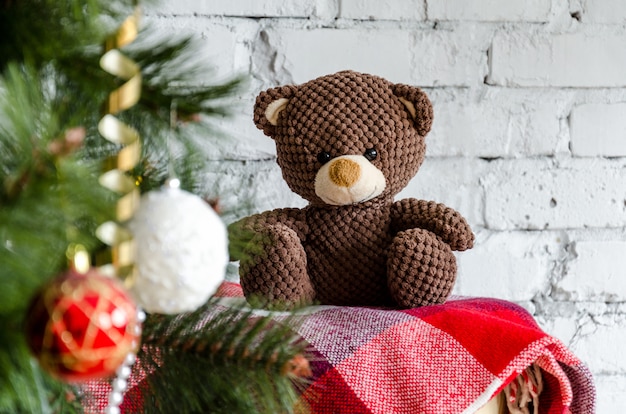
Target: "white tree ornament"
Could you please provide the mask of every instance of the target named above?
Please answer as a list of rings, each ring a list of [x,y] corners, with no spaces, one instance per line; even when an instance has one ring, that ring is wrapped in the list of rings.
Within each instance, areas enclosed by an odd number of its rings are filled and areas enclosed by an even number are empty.
[[[129,225],[134,236],[137,248],[135,265],[137,270],[136,279],[131,291],[135,299],[147,312],[173,314],[195,310],[207,301],[224,279],[225,269],[228,262],[227,233],[225,225],[211,207],[199,197],[178,188],[174,185],[146,193],[142,196],[140,205]]]

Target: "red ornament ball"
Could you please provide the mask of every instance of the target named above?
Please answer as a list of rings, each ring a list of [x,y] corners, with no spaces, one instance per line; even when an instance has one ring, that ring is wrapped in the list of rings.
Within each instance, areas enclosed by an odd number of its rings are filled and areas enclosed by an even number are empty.
[[[56,377],[69,382],[76,382],[105,377],[115,372],[130,352],[137,349],[140,339],[141,329],[136,307],[124,288],[115,279],[102,276],[95,269],[83,274],[70,270],[46,285],[33,301],[26,319],[26,332],[28,344],[44,370]]]

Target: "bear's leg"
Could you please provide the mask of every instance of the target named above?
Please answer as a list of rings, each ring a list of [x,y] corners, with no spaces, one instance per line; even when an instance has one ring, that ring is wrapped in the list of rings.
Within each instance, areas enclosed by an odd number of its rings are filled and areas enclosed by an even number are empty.
[[[410,229],[398,233],[394,238],[390,247],[387,263],[388,285],[391,295],[398,305],[405,308],[409,308],[444,302],[450,294],[456,278],[456,260],[450,247],[432,232],[422,229]]]
[[[280,224],[266,226],[255,233],[247,247],[240,261],[240,282],[247,300],[260,301],[259,305],[275,309],[288,309],[313,303],[315,296],[307,271],[307,263],[305,251],[296,233],[288,227]]]

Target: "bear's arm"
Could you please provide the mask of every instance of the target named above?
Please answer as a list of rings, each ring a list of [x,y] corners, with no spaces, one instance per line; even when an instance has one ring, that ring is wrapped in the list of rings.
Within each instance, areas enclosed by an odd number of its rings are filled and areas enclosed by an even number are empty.
[[[436,234],[454,250],[462,251],[473,247],[474,235],[466,221],[457,211],[442,204],[431,201],[419,200],[410,198],[398,201],[393,204],[391,210],[391,228],[394,233],[412,228],[420,228],[428,230]]]
[[[228,226],[229,246],[229,252],[231,261],[240,260],[240,255],[245,252],[248,242],[258,233],[262,233],[265,228],[278,225],[284,226],[294,231],[300,240],[304,241],[307,229],[304,218],[304,213],[301,209],[295,208],[284,208],[264,212],[245,217],[237,221],[232,223]]]

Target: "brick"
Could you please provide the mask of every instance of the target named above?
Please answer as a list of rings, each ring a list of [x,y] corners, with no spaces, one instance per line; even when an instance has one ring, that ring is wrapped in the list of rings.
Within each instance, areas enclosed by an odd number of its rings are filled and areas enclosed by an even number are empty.
[[[275,142],[256,128],[253,122],[252,111],[252,106],[256,95],[251,95],[251,98],[246,100],[245,106],[237,107],[229,117],[220,119],[213,119],[211,122],[223,136],[218,136],[211,140],[210,145],[203,146],[203,151],[207,158],[213,160],[232,160],[251,161],[266,160],[271,158],[275,158],[276,153],[275,148]],[[206,131],[198,131],[197,135],[201,137],[206,136]]]
[[[347,19],[374,20],[424,20],[426,16],[424,2],[412,0],[386,0],[373,2],[366,0],[341,0],[339,17]]]
[[[428,6],[428,18],[431,20],[463,20],[486,21],[511,21],[534,22],[545,22],[549,20],[550,14],[550,2],[543,0],[532,0],[528,1],[506,0],[427,0]]]
[[[583,2],[582,7],[574,11],[581,11],[582,14],[581,19],[583,23],[618,24],[626,23],[626,3],[622,0],[606,0],[598,1],[588,0]]]
[[[277,70],[285,70],[291,74],[293,82],[302,83],[322,75],[348,69],[379,75],[395,82],[408,82],[411,78],[412,69],[410,52],[411,44],[409,33],[405,30],[361,29],[283,29],[271,28],[266,31],[268,43],[279,53],[275,65],[283,66]]]
[[[220,22],[190,17],[162,18],[155,16],[146,17],[146,22],[149,28],[158,34],[148,38],[152,41],[159,38],[165,41],[178,38],[191,37],[195,39],[194,53],[192,61],[206,67],[205,76],[198,77],[201,82],[214,83],[218,80],[231,77],[235,74],[248,69],[249,61],[249,52],[244,45],[256,35],[257,27],[256,23],[250,21],[238,23],[238,30],[234,30],[231,26]]]
[[[624,401],[624,397],[626,394],[626,377],[623,375],[596,375],[594,378],[595,384],[597,391],[597,396],[596,413],[618,413],[623,412],[625,404]]]
[[[569,346],[572,340],[576,335],[578,327],[578,323],[575,315],[569,315],[568,317],[564,317],[549,315],[537,315],[535,319],[542,329],[547,333],[563,342],[565,346]]]
[[[546,95],[511,89],[498,88],[476,97],[465,94],[457,94],[439,99],[438,94],[433,93],[434,117],[433,128],[428,137],[428,155],[439,156],[496,157],[517,157],[547,155],[552,155],[556,153],[560,140],[559,115],[561,111],[562,101]]]
[[[212,1],[181,0],[174,2],[160,2],[156,5],[149,6],[146,10],[146,13],[153,13],[183,15],[191,15],[195,14],[200,15],[225,16],[260,17],[309,17],[316,14],[316,10],[331,2],[324,0],[305,2],[301,2],[290,0],[270,0],[261,2],[253,0],[221,1]]]
[[[608,156],[613,157],[626,156],[626,103],[617,103],[615,104],[587,104],[578,106],[573,109],[570,118],[571,150],[573,155],[580,156]]]
[[[626,34],[622,31],[617,32],[595,31],[590,30],[572,33],[554,34],[539,32],[525,32],[502,30],[495,35],[490,54],[490,70],[487,82],[492,85],[535,87],[621,87],[626,86],[626,50],[623,46],[626,42]]]
[[[485,220],[488,228],[497,230],[520,229],[540,230],[545,229],[566,229],[591,227],[602,228],[622,228],[626,220],[626,162],[622,160],[609,160],[585,159],[571,160],[528,159],[524,160],[499,160],[491,163],[489,172],[482,181],[485,193]]]
[[[626,340],[623,327],[626,325],[623,314],[586,314],[584,305],[578,312],[572,311],[563,316],[539,315],[535,318],[544,331],[558,338],[580,359],[591,369],[597,392],[596,403],[596,413],[614,413],[623,411],[626,388],[626,365],[624,359],[615,355],[622,355],[621,344]],[[571,305],[563,302],[559,305]]]
[[[406,188],[397,195],[396,199],[407,198],[414,198],[437,201],[457,210],[463,215],[472,227],[476,228],[483,225],[483,193],[480,186],[480,178],[485,172],[486,163],[480,160],[465,158],[431,158],[427,157],[417,174],[409,183]]]
[[[454,86],[469,87],[483,84],[484,77],[487,73],[487,51],[491,35],[491,29],[475,24],[462,24],[446,30],[422,30],[415,32],[412,49],[412,82],[418,85],[439,87],[444,86]]]
[[[575,258],[568,263],[565,276],[555,285],[559,291],[559,298],[564,300],[585,301],[618,302],[626,301],[626,280],[624,280],[624,263],[623,259],[626,252],[626,241],[618,240],[610,240],[606,241],[574,241]]]
[[[457,254],[458,274],[457,280],[454,290],[455,294],[471,296],[485,296],[514,301],[529,301],[537,294],[548,290],[548,277],[561,244],[558,234],[530,232],[499,232],[479,231],[477,235],[475,245],[471,250]]]
[[[626,341],[626,331],[624,328],[626,321],[624,315],[608,315],[594,316],[593,320],[586,320],[584,324],[578,328],[584,332],[575,337],[569,348],[583,361],[584,361],[593,373],[601,373],[607,375],[621,374],[622,375],[626,374],[626,358],[618,357],[623,355],[623,345]]]
[[[290,29],[268,28],[266,32],[269,45],[280,54],[274,64],[279,66],[278,71],[285,70],[291,74],[294,81],[300,83],[321,75],[345,69],[349,69],[376,74],[395,82],[401,82],[425,86],[468,86],[481,83],[486,71],[486,54],[480,51],[488,45],[488,32],[473,25],[468,31],[439,31],[423,30],[412,33],[406,30],[380,28],[363,28],[351,27],[340,29],[321,28],[317,29]]]

